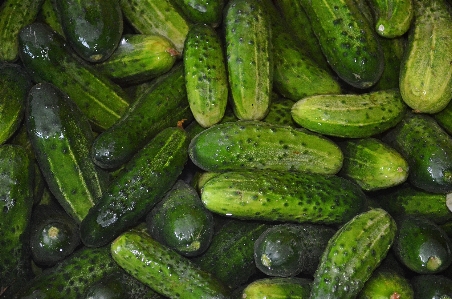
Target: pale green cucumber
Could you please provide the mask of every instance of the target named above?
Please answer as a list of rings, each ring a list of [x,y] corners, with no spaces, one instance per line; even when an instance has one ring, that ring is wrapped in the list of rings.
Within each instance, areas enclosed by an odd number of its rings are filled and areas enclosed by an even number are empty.
[[[400,37],[408,31],[414,17],[413,0],[370,0],[369,2],[375,14],[375,24],[374,24],[376,32],[381,36],[387,38],[391,38]]]

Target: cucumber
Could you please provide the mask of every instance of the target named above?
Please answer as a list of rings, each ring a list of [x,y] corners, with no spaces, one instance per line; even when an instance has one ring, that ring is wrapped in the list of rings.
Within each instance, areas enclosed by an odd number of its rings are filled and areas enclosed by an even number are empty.
[[[343,165],[338,174],[351,180],[358,184],[363,190],[372,191],[388,188],[401,184],[406,181],[409,173],[409,167],[407,161],[403,158],[401,154],[391,147],[378,139],[369,137],[369,138],[354,139],[341,142],[338,143],[344,155]]]
[[[189,148],[189,155],[194,164],[206,171],[220,172],[243,169],[266,169],[300,171],[327,174],[336,174],[342,166],[343,155],[337,144],[321,136],[286,126],[272,124],[261,121],[239,121],[237,122],[227,122],[213,126],[201,132],[191,140]]]
[[[410,28],[414,17],[413,0],[392,1],[370,0],[369,3],[375,15],[375,22],[374,27],[377,33],[381,36],[388,39],[399,37],[405,34]]]
[[[119,275],[110,275],[104,277],[100,280],[89,286],[83,298],[81,299],[120,299],[125,298],[126,294],[121,282],[119,279]]]
[[[407,113],[400,123],[383,137],[383,141],[387,143],[398,151],[407,160],[409,167],[409,173],[408,180],[413,186],[428,192],[437,193],[448,193],[452,191],[452,161],[450,157],[452,156],[452,137],[436,123],[433,117],[426,114]]]
[[[94,137],[88,120],[69,97],[50,83],[38,83],[32,87],[28,95],[26,111],[26,120],[27,130],[36,159],[49,189],[70,216],[79,224],[85,216],[106,187],[108,178],[107,173],[96,166],[90,158],[89,153]]]
[[[225,8],[223,24],[224,28],[224,36],[226,47],[226,61],[228,72],[228,76],[232,105],[235,115],[242,120],[259,120],[265,117],[269,108],[273,83],[273,55],[271,35],[271,24],[270,17],[267,12],[264,5],[259,1],[255,0],[230,0]]]
[[[388,213],[381,209],[377,208],[359,214],[342,226],[330,240],[321,258],[319,266],[316,271],[312,285],[310,298],[352,298],[356,297],[373,272],[385,257],[393,242],[397,229],[395,221]]]
[[[59,18],[66,40],[79,56],[90,62],[98,62],[106,60],[113,52],[120,42],[123,31],[123,18],[121,8],[118,0],[53,0],[55,9]]]
[[[94,64],[96,69],[112,80],[121,84],[137,84],[148,81],[165,73],[170,70],[175,63],[178,56],[180,55],[168,39],[158,35],[132,34],[125,34],[122,37],[118,46],[108,59],[102,62]]]
[[[33,179],[33,164],[26,150],[22,146],[5,144],[0,146],[0,170],[1,174],[0,181],[0,201],[2,213],[0,220],[0,290],[3,291],[8,288],[14,289],[21,286],[22,281],[31,278],[31,257],[29,249],[29,236],[31,215],[33,203],[33,195],[32,191]]]
[[[0,95],[0,144],[5,143],[19,128],[24,117],[25,105],[25,101],[27,97],[29,89],[32,87],[32,83],[31,79],[23,67],[17,64],[0,62],[0,90],[2,91]]]
[[[357,299],[388,299],[386,298],[393,299],[399,298],[414,299],[414,292],[409,280],[396,271],[377,268],[366,282],[364,286],[357,296]]]
[[[136,31],[141,34],[160,35],[170,40],[174,45],[179,53],[183,53],[184,41],[191,25],[179,11],[171,0],[161,0],[157,1],[151,0],[119,0],[120,5],[124,16]]]
[[[359,138],[370,137],[381,133],[395,126],[403,117],[406,110],[406,106],[398,89],[391,89],[358,94],[345,94],[317,95],[305,97],[296,102],[292,108],[292,116],[296,123],[305,128],[318,133],[330,136],[353,138]]]
[[[375,84],[379,79],[384,69],[384,64],[383,53],[375,32],[370,22],[369,22],[353,0],[301,0],[301,4],[309,17],[312,28],[319,42],[320,47],[328,62],[337,75],[348,84],[354,87],[362,89],[368,88]]]
[[[446,107],[452,97],[452,71],[449,58],[452,54],[452,15],[449,5],[446,0],[431,0],[425,1],[413,0],[413,5],[415,16],[412,28],[408,37],[408,44],[401,63],[401,67],[399,82],[400,89],[403,99],[408,106],[417,112],[430,113],[435,113],[440,111]],[[441,81],[436,79],[441,77]]]
[[[201,25],[193,25],[187,35],[185,42],[183,59],[184,67],[184,74],[188,100],[192,112],[196,121],[203,127],[209,127],[219,122],[224,116],[228,100],[228,79],[226,71],[226,65],[222,45],[219,34],[210,26]]]
[[[191,23],[198,24],[206,24],[212,27],[218,27],[222,20],[222,14],[224,6],[227,1],[223,0],[173,0],[173,2],[180,10],[190,21]]]
[[[359,213],[363,207],[366,196],[356,184],[337,176],[311,173],[278,171],[270,170],[243,170],[232,172],[226,172],[212,178],[205,183],[201,191],[201,198],[205,206],[210,210],[218,214],[241,219],[296,222],[300,223],[309,222],[323,224],[343,224]]]
[[[424,274],[426,275],[418,275],[414,276],[411,280],[411,284],[413,285],[415,299],[434,299],[439,298],[444,299],[448,299],[452,298],[452,279],[442,275]]]
[[[44,1],[45,0],[8,0],[0,5],[0,40],[2,41],[2,45],[0,48],[0,61],[13,62],[19,58],[19,40],[18,36],[22,28],[32,23],[36,18]]]
[[[269,109],[268,115],[267,113],[266,117],[261,121],[277,125],[289,126],[297,128],[300,126],[293,120],[291,113],[292,106],[294,105],[294,101],[284,98],[280,98],[278,99],[273,99]]]
[[[123,233],[114,240],[111,245],[111,254],[116,263],[130,274],[162,295],[172,298],[194,298],[198,299],[211,298],[229,298],[229,290],[220,282],[209,273],[202,270],[189,260],[170,249],[162,245],[147,234],[141,231],[135,231],[131,230]]]
[[[198,194],[195,189],[183,181],[179,179],[165,196],[148,214],[146,218],[146,222],[149,233],[156,240],[174,250],[184,256],[189,257],[199,255],[209,247],[212,237],[214,228],[213,217],[211,213],[204,207]]]
[[[105,245],[127,229],[137,224],[165,194],[175,183],[188,159],[187,154],[188,140],[185,131],[177,127],[170,127],[161,131],[147,144],[125,165],[124,169],[114,180],[98,200],[95,206],[90,209],[80,226],[81,239],[85,245],[96,247]]]
[[[125,92],[118,86],[114,84],[107,78],[95,71],[93,67],[84,62],[71,50],[62,37],[52,30],[49,26],[42,23],[33,23],[23,28],[19,35],[19,55],[25,67],[32,75],[32,79],[36,82],[48,82],[53,84],[67,94],[77,105],[97,129],[102,131],[109,127],[118,120],[129,106]]]
[[[304,278],[293,277],[287,278],[281,278],[271,277],[269,278],[263,278],[255,280],[248,284],[246,286],[242,293],[242,298],[265,299],[274,299],[283,298],[302,299],[309,298],[311,280]]]
[[[37,17],[36,21],[41,22],[42,22],[48,25],[55,31],[59,34],[64,37],[64,33],[57,13],[53,4],[53,0],[44,0],[40,10]]]

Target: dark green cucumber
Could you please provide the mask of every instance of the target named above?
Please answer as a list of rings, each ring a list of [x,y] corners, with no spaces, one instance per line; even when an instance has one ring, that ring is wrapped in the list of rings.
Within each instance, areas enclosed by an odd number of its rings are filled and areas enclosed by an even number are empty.
[[[343,224],[360,212],[365,200],[365,195],[358,186],[351,182],[338,176],[299,172],[288,172],[265,170],[226,172],[212,178],[205,183],[201,191],[201,198],[207,208],[215,213],[236,218],[274,221],[307,222],[329,224]]]
[[[147,144],[125,165],[124,169],[115,179],[83,220],[80,227],[82,241],[87,246],[101,246],[110,242],[121,233],[132,226],[137,225],[141,217],[145,216],[157,202],[161,200],[165,194],[173,185],[176,181],[188,159],[187,155],[188,141],[185,131],[177,127],[170,127],[161,131]]]
[[[229,298],[229,291],[219,280],[215,278],[209,273],[202,270],[191,261],[159,243],[146,233],[141,231],[132,230],[123,233],[112,242],[111,247],[111,253],[114,260],[124,269],[130,274],[162,295],[172,298],[178,297],[183,298],[203,299],[210,298]]]
[[[373,272],[385,257],[393,242],[397,229],[394,219],[385,211],[377,208],[362,213],[356,216],[342,226],[330,240],[321,258],[319,266],[315,273],[311,291],[310,298],[352,298],[356,297]]]
[[[3,291],[8,288],[15,288],[14,284],[31,277],[31,256],[29,250],[29,234],[31,215],[33,203],[33,164],[26,150],[22,146],[5,144],[0,146],[0,191],[0,204],[2,215],[0,218],[0,289]]]
[[[17,60],[19,56],[18,36],[22,28],[34,22],[39,12],[44,0],[6,0],[0,7],[0,39],[2,42],[0,49],[0,61],[4,61],[13,62]]]
[[[452,241],[442,229],[432,221],[421,216],[411,215],[403,215],[397,219],[398,232],[393,245],[393,249],[399,261],[409,269],[420,274],[433,274],[438,273],[446,269],[452,262]]]
[[[179,53],[183,53],[184,42],[190,28],[190,24],[182,14],[178,10],[171,0],[162,0],[158,1],[148,0],[119,0],[122,11],[125,17],[136,31],[141,34],[160,35],[170,40],[175,46]]]
[[[258,272],[254,260],[254,243],[265,230],[270,227],[269,224],[251,221],[243,221],[234,219],[227,222],[217,230],[208,249],[202,255],[191,259],[204,270],[212,274],[231,289],[235,289],[248,281],[252,276]]]
[[[321,136],[291,127],[271,124],[261,121],[238,121],[218,124],[203,131],[192,139],[189,148],[189,155],[194,164],[206,171],[220,172],[243,169],[266,169],[300,171],[327,174],[336,174],[342,166],[343,155],[338,146],[333,142]]]
[[[343,165],[338,174],[351,180],[360,185],[363,190],[372,191],[392,187],[400,184],[406,181],[409,173],[408,163],[402,155],[390,146],[375,138],[362,138],[345,141],[338,143],[344,155]]]
[[[88,120],[70,98],[50,83],[39,83],[32,87],[28,95],[26,111],[26,123],[28,133],[36,159],[49,189],[70,216],[78,223],[84,218],[97,199],[102,193],[107,184],[108,177],[106,172],[97,167],[90,158],[89,152],[95,136],[92,131]]]
[[[104,277],[100,280],[89,286],[85,294],[81,299],[121,299],[126,297],[126,293],[122,285],[122,281],[120,281],[120,276],[112,274]]]
[[[282,125],[296,127],[300,127],[295,122],[292,117],[291,113],[291,109],[295,102],[289,99],[283,98],[274,98],[271,103],[269,111],[265,118],[261,121],[277,125]]]
[[[409,280],[405,277],[399,273],[393,270],[383,269],[378,268],[374,271],[370,277],[366,282],[357,297],[357,299],[374,299],[379,298],[400,299],[404,298],[409,299],[413,299],[414,292]]]
[[[211,26],[198,24],[200,25],[193,25],[187,35],[185,42],[183,59],[184,65],[184,73],[187,95],[191,110],[197,122],[204,127],[209,127],[218,122],[223,118],[228,100],[228,79],[226,71],[226,65],[220,36]]]
[[[304,278],[293,277],[289,278],[280,278],[273,277],[269,278],[263,278],[255,280],[248,284],[246,286],[242,293],[242,298],[265,299],[291,298],[292,299],[304,299],[309,298],[310,290],[311,280]]]
[[[34,82],[48,82],[53,84],[70,96],[97,129],[103,130],[109,127],[121,117],[128,107],[127,97],[125,93],[121,88],[99,73],[77,56],[75,54],[66,43],[62,37],[52,30],[49,26],[42,23],[34,23],[23,28],[20,33],[19,38],[19,53],[21,60],[26,68],[31,74]]]
[[[146,218],[146,222],[149,233],[156,240],[169,247],[182,255],[187,257],[199,255],[207,249],[210,244],[212,238],[214,226],[212,214],[203,205],[198,194],[195,189],[180,179],[166,194],[164,198],[150,211]]]
[[[219,26],[222,20],[222,15],[224,4],[228,1],[222,0],[173,0],[173,2],[190,21],[195,24],[206,24],[215,27]]]
[[[413,287],[414,293],[414,299],[448,299],[452,298],[452,279],[442,275],[424,274],[426,275],[417,275],[413,277],[410,281]]]
[[[413,2],[412,0],[392,1],[371,0],[369,3],[375,14],[375,22],[374,26],[377,33],[381,36],[389,39],[402,36],[410,29],[414,15]]]
[[[123,17],[120,5],[118,0],[54,0],[54,6],[58,15],[66,40],[79,56],[88,61],[93,62],[98,62],[106,60],[113,52],[119,44],[123,31]]]
[[[384,66],[383,61],[383,53],[378,41],[375,31],[362,12],[357,6],[353,0],[301,0],[301,3],[307,14],[310,20],[312,28],[319,41],[320,47],[332,68],[340,78],[350,85],[357,88],[368,88],[375,84],[379,79],[383,71]]]
[[[255,0],[230,0],[225,8],[225,14],[223,23],[226,48],[228,76],[233,109],[237,117],[242,120],[259,120],[265,117],[269,108],[273,83],[273,55],[271,35],[271,24],[270,17],[267,12],[264,5],[259,1]]]
[[[150,80],[163,74],[170,70],[176,61],[179,54],[172,43],[166,38],[156,35],[132,34],[127,34],[122,37],[117,48],[107,60],[100,63],[95,64],[96,69],[115,81],[121,84],[136,84]]]
[[[305,97],[296,102],[292,109],[292,116],[296,123],[307,129],[326,135],[332,136],[352,138],[361,138],[373,136],[383,132],[395,126],[403,117],[406,110],[406,106],[398,89],[391,89],[358,94],[343,94],[317,95]]]
[[[428,192],[437,193],[448,193],[452,191],[452,138],[446,131],[441,128],[431,116],[424,114],[407,113],[403,120],[382,139],[396,149],[407,161],[410,169],[409,172],[408,180],[412,185]]]
[[[48,25],[55,31],[62,36],[64,36],[64,33],[57,13],[53,4],[53,0],[44,0],[44,1],[38,14],[36,21],[41,22],[42,22]]]
[[[24,117],[25,103],[29,90],[32,86],[32,82],[31,79],[23,67],[17,64],[0,62],[0,90],[2,91],[0,94],[0,144],[5,143],[19,128]]]
[[[413,6],[415,15],[413,24],[409,34],[407,46],[401,64],[399,83],[401,93],[404,100],[409,107],[418,112],[429,113],[435,113],[440,111],[445,108],[452,98],[452,70],[450,66],[450,59],[452,52],[452,14],[450,7],[446,0],[413,0]]]

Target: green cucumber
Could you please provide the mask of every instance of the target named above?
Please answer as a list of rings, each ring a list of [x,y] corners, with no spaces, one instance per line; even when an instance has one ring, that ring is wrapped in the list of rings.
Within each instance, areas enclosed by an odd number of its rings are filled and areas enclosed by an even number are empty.
[[[212,27],[218,27],[222,20],[222,14],[225,2],[228,2],[224,0],[173,0],[173,2],[190,21],[195,24],[206,24]]]
[[[84,244],[88,246],[101,246],[107,244],[127,229],[138,224],[140,218],[146,215],[156,203],[162,199],[165,194],[175,183],[188,159],[187,155],[188,141],[187,135],[183,129],[176,127],[168,127],[160,132],[147,144],[125,165],[124,169],[114,180],[98,200],[95,206],[90,209],[80,226],[81,237]]]
[[[375,32],[371,25],[353,0],[301,0],[301,4],[309,17],[312,28],[319,41],[320,47],[328,62],[338,76],[351,86],[362,89],[371,87],[379,80],[384,68],[384,64],[383,53]]]
[[[192,262],[169,248],[162,245],[147,234],[147,233],[140,231],[133,230],[122,233],[111,243],[111,254],[116,263],[130,274],[162,295],[172,298],[178,297],[183,298],[203,299],[210,298],[229,298],[229,291],[219,280],[215,278],[209,273],[202,270]]]
[[[407,47],[402,60],[399,84],[402,96],[407,105],[417,112],[430,113],[435,113],[440,111],[446,107],[452,97],[452,70],[450,67],[450,58],[452,54],[452,14],[449,5],[446,0],[413,0],[414,14],[415,12],[414,22],[409,34]]]
[[[330,240],[323,254],[315,274],[311,290],[310,298],[354,298],[360,291],[373,272],[384,258],[388,252],[394,240],[397,229],[394,219],[385,211],[377,208],[366,211],[356,216],[342,226]]]
[[[184,41],[191,25],[175,6],[171,0],[161,0],[157,1],[151,0],[119,0],[124,16],[136,31],[141,34],[160,35],[170,40],[174,45],[179,53],[183,53]]]
[[[374,0],[370,0],[369,4],[372,8],[375,15],[375,24],[374,24],[376,32],[381,36],[385,38],[392,38],[399,37],[405,34],[410,28],[414,17],[413,0],[400,0],[396,1],[392,0],[388,1]]]
[[[193,118],[187,99],[182,64],[177,64],[172,70],[154,80],[152,85],[139,94],[135,102],[119,121],[96,137],[91,150],[91,155],[95,163],[103,168],[114,169],[119,167],[131,159],[140,149],[163,129],[176,126],[181,120],[191,121]]]
[[[401,154],[391,147],[378,139],[374,138],[362,138],[360,139],[353,139],[338,143],[344,155],[343,165],[338,174],[351,180],[360,185],[363,190],[372,191],[392,187],[400,184],[406,181],[409,173],[409,167],[407,161],[403,158]]]
[[[400,123],[383,137],[383,141],[387,143],[397,150],[407,161],[410,169],[409,172],[408,180],[412,185],[428,192],[437,193],[447,193],[452,192],[452,137],[436,123],[433,117],[426,114],[407,113]]]
[[[273,83],[273,55],[271,35],[271,24],[270,17],[267,12],[264,5],[259,1],[255,0],[230,0],[225,8],[225,14],[223,23],[224,29],[224,36],[226,47],[226,61],[228,72],[228,76],[231,95],[231,100],[235,115],[242,120],[259,120],[265,117],[269,108]]]
[[[118,46],[108,59],[100,63],[95,64],[96,69],[114,81],[123,84],[136,84],[150,80],[163,74],[170,70],[176,61],[179,54],[172,43],[168,39],[158,35],[132,34],[127,34],[122,37]]]
[[[410,281],[413,286],[414,294],[414,299],[448,299],[452,298],[452,279],[442,275],[424,274],[426,275],[417,275],[413,277]]]
[[[113,52],[119,44],[123,31],[123,17],[120,5],[118,0],[53,0],[55,9],[60,21],[66,40],[79,56],[88,61],[93,62],[98,62],[106,60]]]
[[[338,146],[333,142],[321,136],[287,126],[275,125],[261,121],[238,121],[218,124],[203,131],[192,139],[189,148],[189,155],[194,164],[206,171],[220,172],[243,169],[266,169],[300,171],[327,174],[336,174],[342,166],[343,155]]]
[[[201,191],[201,199],[209,210],[218,214],[241,219],[247,219],[277,221],[286,221],[302,223],[307,222],[326,224],[343,224],[360,212],[363,207],[366,197],[359,187],[350,181],[337,176],[311,173],[267,170],[244,170],[232,172],[226,172],[212,178],[205,183]]]
[[[2,41],[2,45],[0,48],[0,61],[15,62],[19,57],[19,34],[22,28],[34,22],[39,12],[44,0],[7,0],[0,7],[0,40]]]
[[[55,31],[59,34],[64,37],[64,33],[57,13],[53,4],[53,0],[44,0],[44,1],[38,14],[37,19],[38,22],[42,22],[48,25]]]
[[[78,223],[84,218],[97,199],[102,193],[108,182],[107,174],[93,163],[89,155],[94,136],[87,118],[82,113],[72,100],[57,88],[49,83],[39,83],[31,88],[27,101],[26,120],[27,130],[36,159],[49,189],[70,216]]]
[[[268,113],[266,116],[262,121],[273,124],[278,125],[290,126],[295,127],[300,127],[295,122],[292,117],[291,112],[292,107],[295,102],[289,99],[283,98],[278,99],[273,99],[269,109]]]
[[[48,82],[53,84],[67,94],[88,117],[96,129],[103,130],[109,127],[118,120],[129,106],[125,92],[118,86],[114,84],[107,78],[103,76],[82,60],[71,50],[62,37],[52,30],[49,26],[42,23],[34,23],[23,28],[19,35],[19,55],[25,67],[32,75],[32,79],[36,82]]]
[[[310,290],[311,280],[304,278],[293,277],[287,278],[281,278],[272,277],[268,278],[263,278],[255,280],[248,284],[246,286],[242,293],[242,298],[263,299],[276,299],[280,298],[303,299],[309,298]]]
[[[396,298],[413,299],[414,297],[414,292],[412,287],[408,279],[399,273],[393,270],[387,269],[381,269],[379,268],[374,271],[370,277],[366,282],[364,286],[358,295],[356,299],[398,299]]]
[[[324,135],[351,138],[361,138],[373,136],[383,132],[395,126],[403,117],[407,108],[398,89],[391,89],[358,94],[318,95],[306,97],[296,102],[292,109],[292,116],[297,123],[305,128]]]

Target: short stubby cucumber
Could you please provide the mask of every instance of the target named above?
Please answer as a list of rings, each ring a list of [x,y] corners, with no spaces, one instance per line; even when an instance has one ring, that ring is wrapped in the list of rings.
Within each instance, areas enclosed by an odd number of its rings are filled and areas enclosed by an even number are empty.
[[[201,198],[205,206],[213,212],[221,215],[243,219],[265,220],[272,221],[308,222],[328,224],[343,224],[360,212],[364,205],[366,197],[360,187],[348,180],[334,175],[326,175],[310,173],[267,170],[251,171],[238,171],[222,173],[208,180],[201,189]]]
[[[376,32],[381,36],[385,38],[393,38],[402,36],[408,31],[412,23],[413,17],[414,17],[413,0],[391,0],[387,1],[377,0],[371,0],[369,3],[375,13],[375,24],[374,24]]]
[[[301,171],[329,174],[336,174],[342,166],[343,155],[337,144],[321,136],[287,126],[276,125],[260,121],[238,121],[218,124],[203,131],[192,139],[189,148],[189,155],[194,164],[206,171],[222,172],[231,170],[250,169],[267,169]]]
[[[400,89],[403,99],[409,107],[418,112],[429,113],[435,113],[440,111],[445,108],[452,98],[452,68],[450,68],[452,52],[452,15],[446,0],[413,0],[415,15],[415,19],[409,34],[407,47],[402,61],[399,82]]]
[[[225,9],[224,26],[228,75],[234,112],[239,119],[244,120],[259,120],[265,117],[269,108],[273,83],[273,59],[270,16],[267,13],[263,4],[256,0],[230,0]]]
[[[330,240],[321,258],[319,266],[316,271],[312,285],[310,299],[345,298],[355,298],[373,272],[384,258],[388,252],[395,238],[397,227],[396,222],[385,210],[377,208],[359,214],[342,226]]]
[[[398,89],[391,89],[359,94],[317,95],[306,97],[296,102],[292,108],[292,116],[296,123],[307,129],[321,134],[338,137],[357,138],[369,137],[383,132],[395,126],[403,117],[406,110],[406,106]]]

